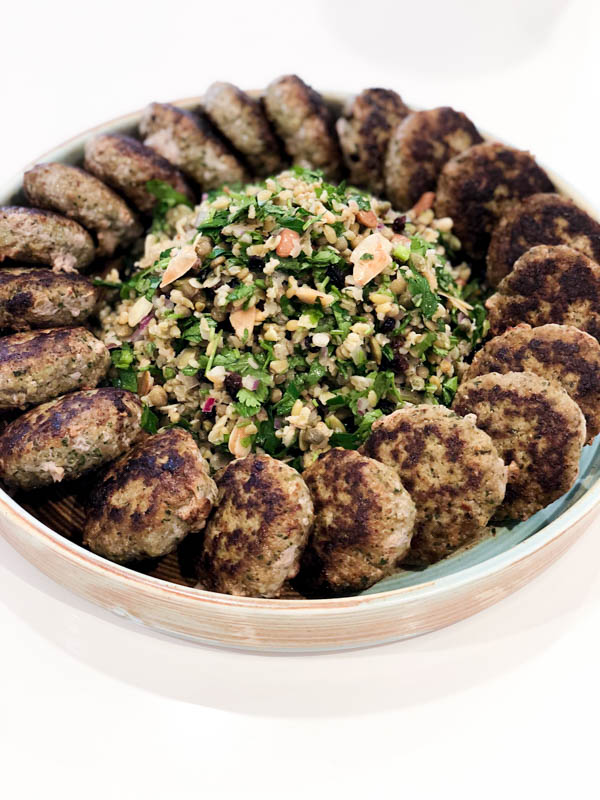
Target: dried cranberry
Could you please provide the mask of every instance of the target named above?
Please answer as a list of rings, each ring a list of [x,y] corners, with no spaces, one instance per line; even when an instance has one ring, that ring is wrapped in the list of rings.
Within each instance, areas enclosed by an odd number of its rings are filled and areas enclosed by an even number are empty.
[[[387,317],[380,323],[379,328],[381,332],[386,333],[390,332],[394,329],[395,325],[395,321],[392,317]]]
[[[264,259],[257,256],[250,256],[248,261],[248,265],[249,269],[254,270],[262,270],[264,267]]]
[[[345,285],[345,274],[343,270],[337,265],[329,265],[327,269],[327,276],[332,284],[338,288],[343,288]]]
[[[401,374],[405,373],[409,366],[409,361],[405,355],[399,351],[400,345],[399,343],[392,343],[393,353],[393,358],[390,367],[395,374]]]
[[[406,222],[406,217],[407,216],[403,215],[398,217],[393,221],[391,226],[393,231],[398,234],[403,233],[405,228]]]
[[[230,396],[234,399],[237,397],[237,393],[242,387],[242,377],[238,373],[232,372],[227,374],[224,381],[225,387]]]

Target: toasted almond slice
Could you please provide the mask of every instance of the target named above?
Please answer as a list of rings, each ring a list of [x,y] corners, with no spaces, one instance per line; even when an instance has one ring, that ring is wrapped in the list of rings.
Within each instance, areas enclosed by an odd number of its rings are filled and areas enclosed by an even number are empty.
[[[152,303],[143,296],[137,300],[129,310],[128,315],[128,324],[131,328],[135,328],[141,321],[148,314],[152,311],[153,307]]]
[[[280,240],[275,252],[279,257],[291,257],[295,258],[299,255],[301,250],[299,234],[295,231],[287,228],[283,228],[280,233]]]
[[[153,385],[154,381],[149,371],[144,371],[138,378],[137,383],[138,391],[138,395],[143,396],[147,395],[150,391]]]
[[[435,192],[424,192],[421,196],[417,202],[413,207],[412,211],[413,211],[415,217],[419,216],[425,211],[431,208],[435,199]]]
[[[239,427],[237,425],[231,432],[228,442],[228,450],[237,458],[242,458],[248,455],[251,450],[251,445],[243,445],[242,441],[247,435],[245,432],[246,426]]]
[[[160,284],[160,288],[167,286],[184,275],[194,266],[198,259],[195,249],[192,245],[186,245],[176,254],[167,267],[164,273]]]
[[[373,233],[364,239],[352,252],[350,259],[354,266],[353,277],[356,284],[361,288],[392,263],[391,253],[392,243],[380,233]]]
[[[360,224],[366,227],[372,228],[376,228],[377,224],[377,218],[375,214],[372,210],[367,211],[365,210],[361,210],[356,214],[356,218]]]
[[[466,314],[470,311],[473,310],[473,306],[465,301],[458,298],[452,296],[442,291],[438,291],[437,294],[449,300],[451,304],[455,306],[459,310]]]
[[[251,334],[256,322],[256,307],[252,307],[246,310],[239,309],[230,313],[230,322],[236,334],[239,338],[243,338],[245,332],[247,329],[249,335]]]
[[[429,266],[425,266],[422,270],[422,273],[428,282],[430,288],[433,292],[437,292],[438,288],[438,284],[437,279],[435,272],[433,268]]]

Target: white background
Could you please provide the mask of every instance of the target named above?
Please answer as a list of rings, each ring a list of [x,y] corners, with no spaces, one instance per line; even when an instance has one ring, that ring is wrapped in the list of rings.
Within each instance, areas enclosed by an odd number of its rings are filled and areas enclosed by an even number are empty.
[[[40,575],[0,540],[0,793],[5,798],[237,798],[360,798],[372,795],[418,798],[598,797],[598,727],[600,667],[600,535],[597,522],[560,562],[516,595],[472,619],[438,633],[404,643],[337,655],[290,657],[248,655],[195,646],[147,634],[75,598]],[[170,2],[73,4],[59,0],[5,5],[1,16],[2,48],[0,182],[47,149],[83,129],[148,103],[199,94],[213,79],[230,79],[246,88],[259,87],[283,72],[295,71],[318,88],[352,91],[377,84],[399,90],[407,102],[427,107],[447,103],[467,112],[479,126],[532,151],[590,198],[598,198],[600,98],[599,7],[593,2],[558,0],[461,0],[350,2]]]

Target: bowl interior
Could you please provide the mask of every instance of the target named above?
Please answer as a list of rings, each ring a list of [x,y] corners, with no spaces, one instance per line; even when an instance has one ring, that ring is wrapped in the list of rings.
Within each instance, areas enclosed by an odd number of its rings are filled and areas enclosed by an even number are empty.
[[[583,450],[578,481],[566,495],[525,522],[505,527],[490,528],[480,539],[455,553],[450,557],[422,571],[399,571],[364,592],[369,595],[416,586],[452,575],[506,552],[538,533],[560,517],[587,493],[600,477],[600,445],[597,441]],[[76,483],[29,495],[17,495],[15,500],[34,516],[53,530],[77,544],[81,542],[81,531],[84,517],[82,501],[90,487],[88,481],[83,479]],[[189,537],[176,552],[158,561],[143,562],[131,568],[157,579],[182,585],[193,586],[196,582],[194,575],[194,564],[197,557],[198,542]],[[132,132],[135,128],[139,114],[134,113],[85,133],[38,159],[34,163],[51,160],[77,164],[81,162],[84,143],[89,135],[106,131],[117,132]],[[0,195],[0,205],[22,201],[21,186],[22,172]],[[558,178],[549,171],[551,177],[558,188],[596,216],[587,203],[577,196]],[[192,108],[198,105],[199,99],[194,98],[175,102],[178,106]],[[331,104],[339,108],[342,97],[331,96]]]

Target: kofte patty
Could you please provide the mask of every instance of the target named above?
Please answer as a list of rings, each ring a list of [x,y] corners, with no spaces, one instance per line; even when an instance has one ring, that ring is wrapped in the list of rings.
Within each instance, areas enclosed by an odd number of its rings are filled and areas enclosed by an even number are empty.
[[[218,496],[217,506],[207,525],[201,562],[201,581],[204,586],[218,592],[240,596],[273,597],[279,593],[285,581],[295,576],[299,568],[300,556],[306,544],[313,520],[313,504],[304,480],[293,468],[267,455],[251,455],[231,462],[217,478]]]
[[[87,515],[84,530],[84,544],[97,554],[118,562],[159,557],[171,552],[187,535],[202,529],[216,499],[217,491],[214,481],[209,477],[208,468],[191,434],[179,428],[173,428],[147,438],[111,466],[93,490],[87,504]]]
[[[581,451],[586,439],[586,426],[585,419],[579,407],[559,384],[527,372],[509,372],[504,374],[492,373],[475,378],[459,385],[452,407],[459,415],[476,415],[478,426],[488,434],[509,469],[505,500],[495,513],[495,519],[526,519],[556,500],[569,490],[577,478]]]
[[[70,391],[95,387],[106,374],[110,363],[110,355],[104,343],[83,327],[70,328],[65,327],[18,333],[0,338],[0,409],[24,408],[28,405],[42,403]]]
[[[261,176],[272,175],[282,167],[282,157],[279,144],[268,122],[260,102],[232,84],[223,82],[214,82],[207,90],[203,97],[203,108],[212,123],[244,158],[249,165],[254,175]]]
[[[341,155],[335,129],[333,118],[322,96],[306,84],[297,75],[287,75],[274,80],[267,88],[264,98],[264,105],[266,113],[276,130],[294,164],[304,167],[322,169],[327,177],[335,178],[339,176],[341,165]]]
[[[334,448],[321,456],[303,474],[312,496],[315,509],[315,522],[308,546],[302,558],[300,573],[294,584],[303,594],[324,596],[344,595],[364,590],[392,572],[397,562],[408,552],[415,518],[415,506],[394,470],[355,451]]]
[[[385,162],[385,180],[386,194],[395,209],[410,209],[424,193],[435,190],[439,174],[447,161],[473,145],[483,141],[482,137],[466,115],[449,107],[441,107],[429,110],[413,112],[396,128],[390,139]]]
[[[75,273],[57,273],[41,268],[16,267],[0,270],[0,329],[27,330],[34,328],[57,327],[82,323],[91,314],[97,299],[97,292],[92,282],[85,276]]]
[[[31,410],[9,423],[0,436],[0,476],[9,486],[29,490],[58,482],[75,479],[123,454],[143,433],[141,426],[142,405],[135,394],[117,388],[100,388],[68,394]]]
[[[504,213],[526,196],[539,192],[552,192],[554,187],[548,176],[539,166],[531,154],[497,143],[486,142],[474,145],[448,161],[441,170],[437,186],[435,209],[438,217],[451,217],[454,221],[454,231],[460,240],[465,251],[472,259],[480,260],[485,256],[493,228]]]
[[[540,244],[553,245],[566,245],[585,254],[600,263],[600,224],[568,198],[555,194],[545,194],[541,193],[532,195],[508,211],[499,221],[492,234],[487,257],[487,277],[490,284],[496,286],[512,269],[518,258],[530,248]]]
[[[140,123],[140,131],[146,145],[177,166],[201,186],[204,191],[217,188],[224,184],[242,182],[247,179],[246,169],[227,145],[216,133],[204,117],[168,104],[152,103],[144,110]]]
[[[193,201],[193,193],[178,169],[161,155],[132,137],[116,134],[102,134],[87,141],[85,147],[84,168],[123,194],[142,212],[151,213],[157,201],[157,197],[148,190],[147,183],[152,180],[159,180],[168,184],[187,198]]]
[[[600,431],[600,344],[597,339],[573,326],[549,324],[534,328],[526,324],[522,324],[488,341],[475,356],[463,380],[468,380],[487,373],[528,372],[559,383],[579,406],[586,419],[588,444]]]
[[[129,244],[142,234],[142,229],[133,213],[122,199],[97,178],[77,167],[60,163],[40,164],[25,172],[23,180],[24,189],[28,200],[32,205],[56,211],[78,222],[86,228],[95,232],[98,240],[98,255],[111,255],[118,246]]]
[[[93,260],[95,253],[94,243],[88,232],[75,221],[59,214],[42,209],[13,206],[0,208],[0,263],[7,258],[28,263],[48,265],[59,271],[70,271],[87,267]]]
[[[513,269],[500,283],[496,292],[486,302],[491,331],[495,334],[501,333],[508,328],[525,322],[535,327],[550,323],[573,325],[600,340],[600,265],[582,253],[564,245],[551,246],[539,245],[525,252],[516,262]]]
[[[350,183],[365,188],[377,196],[383,196],[385,188],[385,160],[390,138],[397,127],[410,112],[400,96],[392,90],[379,88],[371,88],[363,91],[346,104],[343,114],[335,123],[345,164],[348,170]]]
[[[442,406],[423,405],[403,408],[375,422],[370,436],[360,450],[365,454],[395,469],[416,505],[416,521],[411,547],[404,563],[410,566],[425,566],[449,555],[458,547],[470,541],[488,522],[504,498],[508,472],[489,436],[475,425],[474,418],[464,418]]]

